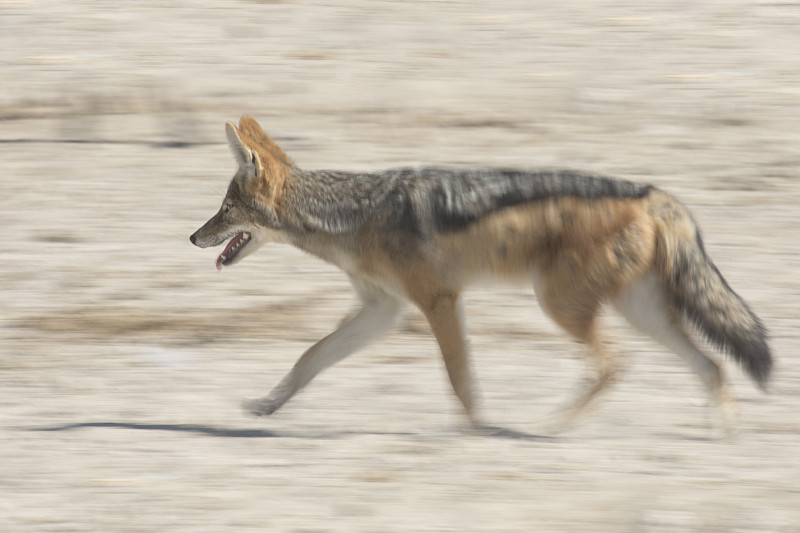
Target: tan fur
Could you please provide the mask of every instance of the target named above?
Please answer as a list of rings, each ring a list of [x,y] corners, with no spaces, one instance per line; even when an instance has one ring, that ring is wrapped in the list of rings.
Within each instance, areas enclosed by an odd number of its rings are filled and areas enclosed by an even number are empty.
[[[718,342],[730,342],[736,349],[765,352],[750,361],[755,377],[765,378],[771,361],[759,320],[727,286],[704,254],[695,225],[685,210],[673,197],[656,189],[640,192],[628,183],[611,188],[608,181],[584,181],[570,189],[578,192],[500,206],[452,229],[427,230],[425,234],[413,223],[376,207],[361,220],[353,208],[370,191],[365,182],[348,176],[302,173],[251,117],[242,117],[238,128],[230,124],[229,141],[240,166],[221,210],[192,236],[192,243],[208,247],[233,234],[251,236],[240,255],[249,254],[266,241],[286,241],[342,268],[350,278],[365,307],[308,350],[276,388],[266,397],[246,403],[248,412],[264,416],[278,409],[318,373],[384,333],[394,322],[405,300],[417,305],[426,317],[438,342],[452,387],[470,419],[476,424],[476,405],[464,325],[461,293],[472,283],[483,279],[532,283],[543,309],[557,324],[588,348],[596,374],[587,389],[562,413],[567,420],[579,414],[619,373],[618,359],[608,347],[597,318],[603,305],[612,304],[634,325],[686,359],[701,378],[718,404],[724,421],[732,423],[735,404],[719,365],[700,351],[685,332],[677,308],[689,306],[696,322],[708,323]],[[579,193],[592,187],[633,193],[582,198]],[[486,208],[466,196],[446,201],[475,210]],[[421,202],[414,207],[420,218],[437,204]],[[541,187],[553,186],[552,175],[543,174]],[[456,186],[449,182],[440,193],[454,195]],[[739,337],[729,332],[739,326],[748,330]],[[510,181],[498,181],[495,187],[509,187]],[[516,188],[508,194],[523,194]]]
[[[257,154],[260,166],[258,174],[259,179],[249,187],[251,194],[260,197],[262,201],[269,202],[277,208],[281,205],[285,189],[293,162],[263,130],[253,118],[248,116],[242,116],[239,126],[236,130],[243,143],[251,150]]]

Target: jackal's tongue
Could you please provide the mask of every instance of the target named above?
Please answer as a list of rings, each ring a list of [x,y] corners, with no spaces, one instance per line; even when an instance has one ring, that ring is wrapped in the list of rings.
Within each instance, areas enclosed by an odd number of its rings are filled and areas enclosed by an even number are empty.
[[[226,261],[231,259],[235,256],[239,249],[246,239],[244,231],[235,235],[228,243],[224,250],[218,257],[216,263],[216,268],[221,270]]]

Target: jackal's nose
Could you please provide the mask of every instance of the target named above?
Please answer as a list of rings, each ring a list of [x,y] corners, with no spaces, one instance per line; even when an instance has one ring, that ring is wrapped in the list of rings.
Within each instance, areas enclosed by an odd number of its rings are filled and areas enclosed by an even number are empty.
[[[189,238],[191,243],[194,244],[196,244],[196,238],[195,234],[192,234]]]

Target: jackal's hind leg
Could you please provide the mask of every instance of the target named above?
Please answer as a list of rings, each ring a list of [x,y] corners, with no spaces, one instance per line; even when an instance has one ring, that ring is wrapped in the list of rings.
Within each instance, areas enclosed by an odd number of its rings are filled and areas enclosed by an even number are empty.
[[[615,303],[616,309],[635,327],[653,338],[686,361],[704,384],[717,408],[722,429],[728,437],[735,432],[738,419],[738,410],[736,401],[730,390],[723,371],[719,364],[699,350],[684,329],[679,318],[666,301],[664,289],[657,279],[648,275],[624,290]]]
[[[369,298],[364,298],[364,307],[353,317],[344,321],[338,329],[318,342],[306,351],[296,363],[292,369],[266,397],[247,401],[242,405],[248,413],[257,416],[271,415],[314,378],[317,374],[382,336],[394,323],[401,306],[397,300],[385,294],[377,295],[371,293]]]
[[[615,353],[609,349],[600,334],[597,319],[600,303],[594,293],[589,287],[581,286],[577,279],[571,284],[558,284],[540,275],[533,275],[534,289],[544,311],[560,326],[574,338],[586,346],[588,356],[593,372],[585,388],[574,401],[549,416],[543,425],[552,430],[559,430],[581,416],[598,398],[607,387],[616,381],[620,373],[619,361]]]
[[[567,426],[587,412],[607,388],[618,380],[621,370],[618,358],[615,353],[606,346],[604,342],[595,331],[596,327],[593,322],[589,332],[582,336],[576,338],[586,345],[591,372],[588,382],[585,387],[573,401],[550,415],[545,423],[549,428],[556,431]]]

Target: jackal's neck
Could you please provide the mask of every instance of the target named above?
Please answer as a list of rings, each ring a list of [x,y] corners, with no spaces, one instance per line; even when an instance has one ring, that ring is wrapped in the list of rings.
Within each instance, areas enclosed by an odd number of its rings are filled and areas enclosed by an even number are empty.
[[[285,187],[283,207],[290,231],[308,236],[317,233],[332,235],[350,232],[361,225],[380,203],[389,185],[374,174],[366,174],[330,171],[299,171],[293,172]]]

